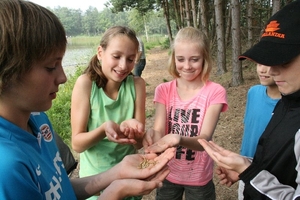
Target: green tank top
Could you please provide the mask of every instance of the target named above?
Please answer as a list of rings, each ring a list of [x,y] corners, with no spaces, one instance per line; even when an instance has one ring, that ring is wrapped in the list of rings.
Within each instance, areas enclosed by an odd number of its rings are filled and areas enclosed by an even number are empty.
[[[90,100],[91,110],[88,123],[88,131],[94,130],[96,128],[106,121],[111,120],[119,124],[123,121],[127,119],[133,118],[134,114],[134,107],[136,95],[135,94],[135,90],[133,76],[130,75],[123,81],[121,85],[119,90],[117,99],[115,101],[107,96],[102,88],[98,88],[95,82],[92,83],[91,94]],[[126,155],[135,153],[136,152],[135,148],[131,145],[124,145],[115,143],[110,141],[106,137],[99,142],[94,146],[86,150],[80,154],[80,177],[83,177],[100,173],[109,169],[121,161]]]

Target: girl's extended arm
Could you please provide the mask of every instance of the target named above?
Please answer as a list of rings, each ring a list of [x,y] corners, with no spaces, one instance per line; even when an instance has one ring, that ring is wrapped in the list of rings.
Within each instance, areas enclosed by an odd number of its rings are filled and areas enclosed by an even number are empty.
[[[100,140],[102,140],[106,136],[105,131],[105,123],[96,129],[91,131],[87,132],[87,127],[90,111],[90,97],[92,82],[87,74],[82,74],[77,80],[75,84],[72,92],[71,105],[71,117],[72,139],[72,147],[75,151],[80,153],[93,146]]]
[[[181,136],[178,134],[168,134],[163,137],[159,140],[153,145],[148,147],[146,151],[147,152],[161,152],[170,147],[174,147],[179,145],[190,149],[202,151],[204,150],[202,146],[200,145],[199,144],[198,139],[203,138],[201,139],[211,140],[218,121],[219,119],[220,114],[223,107],[223,104],[214,104],[209,107],[206,112],[205,115],[200,134],[199,135],[195,137]],[[157,124],[157,130],[162,130],[162,127],[159,128],[159,126],[163,126],[164,127],[165,125],[158,121]],[[155,120],[155,124],[157,120],[157,118],[156,117]]]
[[[209,106],[205,114],[203,123],[201,129],[201,131],[199,135],[195,137],[181,137],[179,142],[178,145],[183,146],[190,149],[195,150],[203,151],[204,150],[202,146],[200,145],[199,144],[198,139],[203,138],[201,139],[205,139],[208,141],[212,139],[214,132],[218,122],[221,111],[223,107],[223,104],[216,104]]]

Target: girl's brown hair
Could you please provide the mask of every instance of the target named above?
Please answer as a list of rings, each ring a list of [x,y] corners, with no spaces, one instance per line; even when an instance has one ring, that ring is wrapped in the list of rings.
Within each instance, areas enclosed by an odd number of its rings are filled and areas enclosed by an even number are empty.
[[[135,31],[127,27],[123,26],[114,26],[105,31],[105,32],[102,37],[100,43],[100,45],[103,49],[105,51],[111,40],[116,36],[117,36],[121,35],[126,36],[132,41],[133,41],[136,46],[137,51],[138,49],[139,43],[137,39]],[[95,81],[97,86],[100,87],[105,87],[106,83],[107,83],[107,79],[103,73],[101,64],[98,59],[96,54],[91,59],[87,67],[84,72],[85,73],[89,75],[92,81]]]

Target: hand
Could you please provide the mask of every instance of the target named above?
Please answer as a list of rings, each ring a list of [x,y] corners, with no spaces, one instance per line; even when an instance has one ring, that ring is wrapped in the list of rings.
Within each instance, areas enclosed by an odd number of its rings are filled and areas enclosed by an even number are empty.
[[[126,197],[133,196],[140,196],[148,194],[152,192],[155,188],[160,187],[162,186],[162,182],[166,177],[169,173],[169,170],[161,170],[153,176],[145,180],[133,179],[126,179],[116,180],[111,183],[104,191],[101,195],[99,199],[122,199]]]
[[[167,170],[167,163],[174,157],[175,153],[175,148],[170,148],[158,156],[157,154],[134,154],[126,156],[121,162],[112,168],[117,174],[118,175],[117,179],[126,179],[130,178],[130,179],[134,178],[139,179],[147,179],[151,180],[154,176],[155,177],[158,172]],[[149,161],[150,165],[149,166],[145,168],[141,168],[140,165],[145,159]]]
[[[236,172],[235,171],[226,169],[218,166],[216,169],[216,173],[219,179],[220,179],[219,183],[222,185],[225,185],[229,187],[239,180],[239,174]]]
[[[142,138],[143,133],[140,132],[140,130],[143,130],[143,124],[134,119],[130,119],[123,122],[119,125],[116,123],[112,121],[108,121],[106,122],[105,131],[107,137],[110,141],[122,144],[135,144],[137,143],[136,138]],[[131,128],[131,126],[133,126],[136,128]]]
[[[143,146],[144,150],[145,149],[149,146],[153,144],[154,142],[155,131],[152,129],[148,129],[145,134],[142,142]]]
[[[75,191],[79,198],[77,199],[85,199],[91,195],[96,194],[104,190],[104,192],[100,195],[99,199],[122,199],[127,196],[133,196],[141,194],[145,194],[151,192],[153,189],[162,185],[161,182],[165,179],[169,172],[167,164],[175,155],[175,148],[170,148],[158,156],[157,154],[134,154],[125,156],[122,161],[106,171],[95,175],[71,180]],[[150,163],[149,166],[141,167],[141,163],[146,160]]]
[[[209,141],[209,142],[204,139],[199,139],[198,142],[202,145],[205,150],[216,163],[219,166],[226,169],[235,171],[239,174],[242,172],[251,164],[248,159],[238,154],[225,149],[221,147],[214,143],[215,142]]]
[[[142,123],[135,119],[130,119],[123,121],[120,125],[120,130],[126,137],[130,139],[141,140],[144,136],[144,125]]]
[[[177,134],[168,134],[166,135],[150,146],[148,146],[145,150],[146,153],[150,152],[153,153],[159,153],[165,151],[167,148],[174,147],[178,146],[180,142],[181,136]]]

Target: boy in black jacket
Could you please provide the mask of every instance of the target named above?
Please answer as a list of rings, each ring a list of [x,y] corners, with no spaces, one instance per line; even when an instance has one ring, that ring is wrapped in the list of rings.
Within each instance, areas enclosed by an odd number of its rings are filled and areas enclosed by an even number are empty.
[[[217,172],[220,179],[220,183],[230,186],[238,180],[242,180],[245,184],[244,195],[244,199],[274,199],[278,200],[283,199],[300,199],[300,134],[300,1],[298,0],[287,5],[270,18],[259,42],[239,57],[240,60],[249,59],[264,65],[271,66],[270,72],[282,95],[282,98],[275,107],[273,116],[261,137],[259,141],[253,161],[247,159],[247,158],[222,148],[214,143],[203,140],[199,140],[199,142],[218,165]]]

